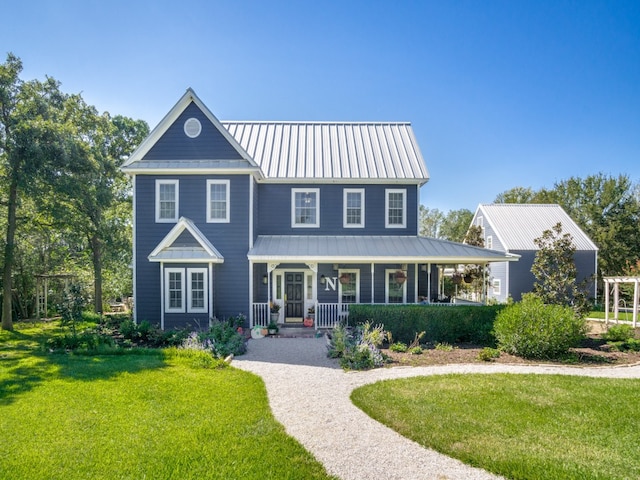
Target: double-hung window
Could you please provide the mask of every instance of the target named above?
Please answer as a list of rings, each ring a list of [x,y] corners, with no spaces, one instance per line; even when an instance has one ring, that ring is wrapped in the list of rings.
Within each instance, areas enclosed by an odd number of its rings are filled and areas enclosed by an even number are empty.
[[[339,296],[341,304],[352,304],[360,302],[359,275],[359,270],[355,269],[351,270],[339,270]]]
[[[206,268],[165,268],[165,313],[206,313],[208,310],[208,276]]]
[[[385,211],[386,209],[385,224],[386,228],[406,228],[406,190],[402,189],[385,189]]]
[[[179,180],[156,180],[156,222],[175,222],[178,220],[179,206]]]
[[[365,219],[364,212],[364,189],[344,189],[343,198],[343,224],[344,228],[363,228]]]
[[[207,222],[212,223],[228,223],[230,220],[230,184],[229,180],[207,180]]]
[[[320,226],[319,213],[319,198],[320,194],[319,189],[306,189],[292,188],[292,227],[297,228],[316,228]]]

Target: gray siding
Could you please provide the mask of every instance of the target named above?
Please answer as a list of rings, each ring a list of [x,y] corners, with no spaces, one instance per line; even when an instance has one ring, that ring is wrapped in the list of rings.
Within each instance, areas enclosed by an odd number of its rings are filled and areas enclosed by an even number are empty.
[[[248,316],[249,310],[249,278],[247,254],[249,247],[249,183],[251,179],[247,175],[225,177],[219,176],[140,176],[136,177],[136,213],[137,319],[160,323],[160,297],[161,280],[159,264],[150,262],[147,257],[175,224],[155,222],[155,179],[160,178],[179,180],[179,216],[184,216],[192,220],[202,232],[224,257],[224,263],[215,265],[213,271],[213,285],[209,286],[213,293],[214,313],[219,319],[242,313]],[[206,180],[224,178],[230,180],[230,223],[206,223]],[[193,314],[184,314],[191,319]]]
[[[191,103],[165,133],[145,155],[144,160],[197,160],[201,159],[216,160],[220,159],[229,160],[242,158],[235,149],[195,104]],[[199,136],[195,138],[188,137],[184,131],[184,122],[191,117],[197,118],[203,127]]]
[[[259,190],[260,201],[258,205],[259,229],[259,234],[266,235],[417,235],[417,213],[418,191],[415,185],[371,185],[351,184],[347,185],[337,184],[261,184]],[[291,192],[293,188],[320,188],[320,228],[291,228]],[[343,228],[343,191],[347,188],[365,188],[365,228]],[[406,190],[406,228],[385,228],[385,192],[387,188]]]

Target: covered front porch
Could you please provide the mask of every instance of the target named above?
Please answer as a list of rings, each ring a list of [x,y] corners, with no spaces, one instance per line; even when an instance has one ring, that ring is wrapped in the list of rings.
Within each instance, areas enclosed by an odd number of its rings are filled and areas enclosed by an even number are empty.
[[[314,328],[330,328],[347,317],[350,304],[396,304],[437,302],[441,297],[441,283],[443,267],[461,264],[487,264],[493,261],[517,260],[517,256],[456,243],[414,236],[351,236],[347,237],[309,236],[260,236],[249,253],[251,296],[250,325],[266,325],[272,320],[282,326],[293,325],[300,326],[312,319]]]

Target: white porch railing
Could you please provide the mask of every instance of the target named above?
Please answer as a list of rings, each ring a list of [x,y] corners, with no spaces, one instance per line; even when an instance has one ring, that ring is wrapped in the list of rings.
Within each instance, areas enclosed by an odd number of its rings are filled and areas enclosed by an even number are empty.
[[[253,314],[252,321],[250,327],[253,328],[253,326],[257,325],[266,327],[270,322],[270,307],[269,303],[253,303]]]
[[[332,328],[339,323],[347,319],[349,314],[349,304],[327,303],[316,303],[315,328]]]

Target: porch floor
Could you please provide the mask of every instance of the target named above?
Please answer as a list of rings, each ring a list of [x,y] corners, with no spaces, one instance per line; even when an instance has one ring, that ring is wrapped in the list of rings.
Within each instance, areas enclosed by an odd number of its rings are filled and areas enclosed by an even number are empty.
[[[327,329],[319,329],[317,330],[311,327],[306,327],[295,325],[288,325],[279,325],[279,330],[277,334],[273,335],[269,335],[264,338],[317,338],[322,337]]]

